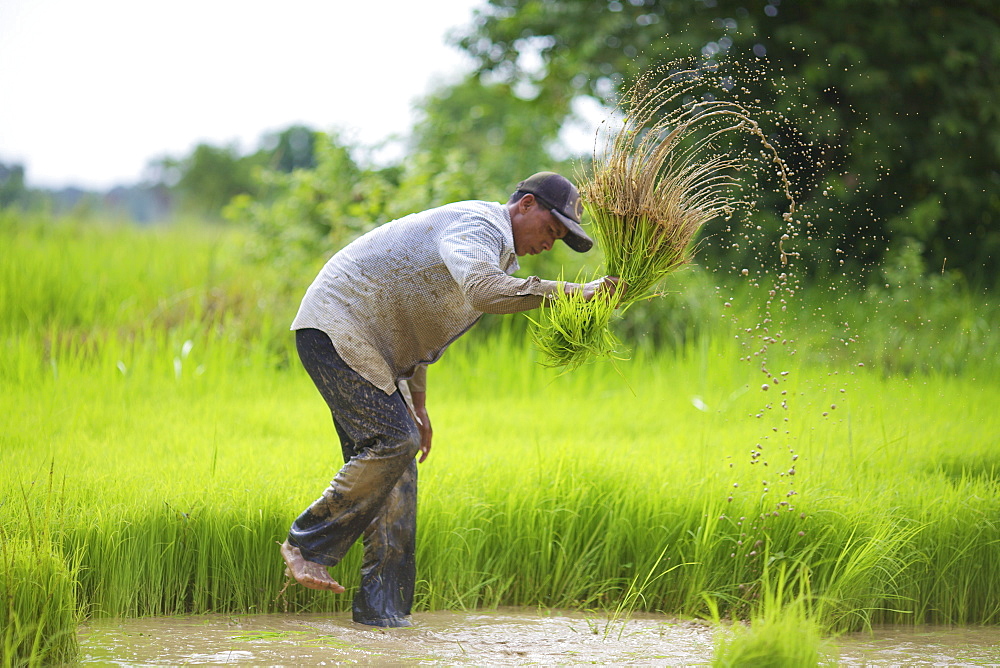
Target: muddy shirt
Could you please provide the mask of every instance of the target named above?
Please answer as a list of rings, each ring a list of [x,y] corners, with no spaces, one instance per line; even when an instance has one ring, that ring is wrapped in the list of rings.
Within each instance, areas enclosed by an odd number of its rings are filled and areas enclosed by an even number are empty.
[[[411,378],[410,390],[424,391],[423,368],[438,359],[447,347],[486,313],[512,313],[536,308],[559,288],[556,282],[532,277],[523,279],[510,276],[518,267],[507,205],[493,202],[464,201],[417,213],[386,223],[352,242],[330,259],[307,290],[291,329],[315,328],[327,332],[343,360],[367,380],[391,395],[400,379]]]

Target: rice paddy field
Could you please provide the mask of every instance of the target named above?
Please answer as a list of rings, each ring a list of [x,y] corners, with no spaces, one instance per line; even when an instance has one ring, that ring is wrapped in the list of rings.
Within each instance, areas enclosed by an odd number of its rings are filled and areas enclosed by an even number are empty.
[[[796,283],[794,293],[769,295],[774,278],[763,272],[752,283],[695,267],[670,280],[668,296],[630,311],[619,336],[631,347],[624,360],[595,362],[563,375],[539,364],[520,317],[492,320],[458,343],[430,370],[428,407],[435,429],[433,452],[420,469],[417,612],[519,606],[603,611],[615,618],[648,611],[718,622],[754,619],[788,637],[831,636],[880,624],[997,625],[1000,620],[1000,349],[995,330],[1000,310],[991,298],[940,278],[868,288]],[[78,624],[93,619],[209,613],[260,614],[349,610],[350,598],[284,586],[278,546],[291,522],[339,469],[339,447],[325,406],[295,358],[289,325],[303,291],[325,258],[292,277],[246,261],[240,232],[194,224],[145,229],[88,222],[58,222],[0,214],[0,665],[47,664],[75,660]],[[351,589],[356,583],[360,554],[354,549],[332,575]],[[741,664],[735,644],[719,654],[732,665]]]

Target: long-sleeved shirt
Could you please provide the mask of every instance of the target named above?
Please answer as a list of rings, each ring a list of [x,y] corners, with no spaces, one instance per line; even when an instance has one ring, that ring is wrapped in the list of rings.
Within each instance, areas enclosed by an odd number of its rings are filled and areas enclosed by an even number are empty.
[[[463,201],[413,214],[384,224],[350,243],[328,261],[306,292],[291,329],[315,328],[328,333],[340,357],[364,378],[390,395],[400,380],[411,378],[410,390],[424,391],[424,367],[440,358],[447,346],[470,328],[485,313],[512,313],[537,308],[545,297],[556,293],[559,283],[534,277],[522,279],[511,276],[519,267],[515,255],[510,216],[506,204],[481,201]]]

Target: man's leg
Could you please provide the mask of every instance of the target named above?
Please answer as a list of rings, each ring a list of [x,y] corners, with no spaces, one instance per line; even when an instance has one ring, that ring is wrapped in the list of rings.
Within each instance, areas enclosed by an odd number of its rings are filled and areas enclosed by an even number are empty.
[[[415,581],[415,559],[417,468],[416,461],[412,460],[398,481],[378,514],[363,533],[364,555],[361,571],[361,584],[353,601],[353,619],[357,622],[377,626],[409,626],[407,619],[411,611]]]
[[[325,566],[335,565],[380,512],[400,477],[411,466],[419,445],[419,434],[400,393],[387,395],[360,376],[341,360],[326,334],[317,330],[300,330],[296,335],[297,346],[303,363],[331,410],[347,457],[349,448],[354,453],[320,497],[293,524],[287,543],[307,561]]]

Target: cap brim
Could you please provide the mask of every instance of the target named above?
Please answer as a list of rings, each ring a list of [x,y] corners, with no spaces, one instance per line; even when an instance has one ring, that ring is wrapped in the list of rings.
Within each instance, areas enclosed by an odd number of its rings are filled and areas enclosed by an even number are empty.
[[[566,226],[568,233],[562,240],[573,250],[582,253],[589,251],[593,246],[594,242],[584,231],[580,224],[555,209],[551,209],[552,214]]]

